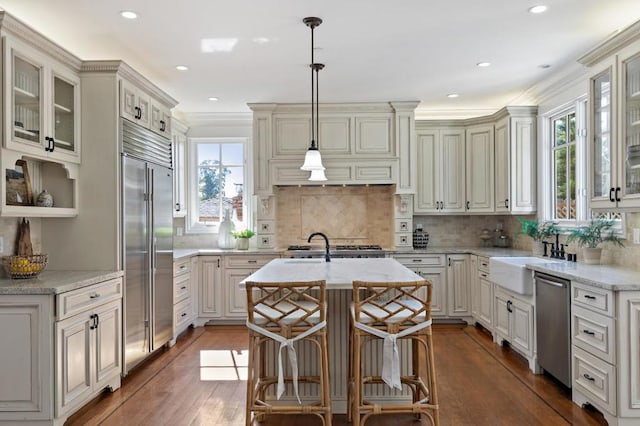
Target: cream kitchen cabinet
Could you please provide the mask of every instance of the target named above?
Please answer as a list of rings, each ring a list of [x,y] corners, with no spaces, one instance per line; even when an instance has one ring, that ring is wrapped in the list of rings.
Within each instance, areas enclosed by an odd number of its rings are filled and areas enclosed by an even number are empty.
[[[416,149],[419,166],[417,170],[417,190],[414,202],[414,213],[464,213],[466,208],[465,201],[466,172],[465,161],[465,130],[461,128],[418,128],[416,134]]]
[[[150,128],[151,119],[150,115],[151,109],[151,97],[143,90],[139,88],[134,84],[124,79],[120,79],[120,112],[121,116],[146,128]]]
[[[506,107],[498,113],[503,116],[495,123],[495,213],[525,214],[536,213],[537,206],[536,199],[536,107]]]
[[[169,108],[151,97],[151,112],[149,129],[153,131],[158,134],[162,135],[168,138],[172,136],[171,127],[172,129],[171,120],[171,113]]]
[[[489,280],[489,261],[488,257],[471,255],[470,258],[470,263],[472,310],[472,315],[475,322],[480,324],[491,333],[493,333],[493,285]]]
[[[466,129],[466,141],[465,145],[466,149],[465,161],[466,167],[466,194],[465,211],[470,212],[480,212],[489,213],[495,211],[494,200],[494,128],[492,124],[482,124],[473,126]]]
[[[178,336],[190,326],[194,323],[193,294],[193,290],[194,280],[192,280],[192,258],[188,257],[173,261],[173,282],[174,286],[173,303],[173,338],[171,343],[174,343]]]
[[[471,306],[469,272],[469,256],[465,254],[412,254],[397,254],[392,257],[425,279],[432,283],[432,317],[437,318],[461,318],[471,322]]]
[[[174,188],[174,217],[185,217],[187,210],[186,196],[187,186],[187,175],[186,171],[187,161],[187,137],[186,133],[188,129],[184,124],[178,121],[173,121],[172,132],[173,168]]]
[[[39,159],[51,159],[80,164],[80,80],[77,69],[59,62],[45,51],[30,46],[14,37],[4,37],[4,62],[5,106],[5,130],[4,147],[21,152]]]
[[[636,34],[631,36],[624,31],[615,37],[599,46],[580,59],[583,64],[592,67],[589,82],[589,117],[588,140],[590,163],[589,167],[590,181],[590,207],[598,209],[627,209],[640,207],[640,37]],[[619,49],[620,44],[614,42],[618,38],[625,39],[624,48]]]
[[[493,302],[494,322],[493,326],[494,334],[494,342],[500,344],[504,341],[509,342],[514,349],[527,359],[529,367],[532,371],[537,372],[538,368],[534,349],[535,343],[534,326],[535,322],[534,311],[534,301],[532,296],[517,295],[499,286],[494,284],[494,297]]]
[[[222,256],[198,256],[199,281],[198,304],[198,317],[196,323],[197,326],[202,326],[209,320],[223,317],[222,272]]]
[[[99,281],[91,285],[56,294],[3,294],[0,300],[0,336],[4,342],[11,342],[0,347],[0,378],[0,424],[21,424],[60,425],[73,413],[105,389],[116,390],[120,385],[122,366],[122,277],[104,279],[92,277],[91,281]]]
[[[224,310],[224,319],[232,321],[245,321],[247,314],[245,290],[240,288],[239,283],[260,268],[272,260],[279,257],[274,255],[263,255],[244,254],[240,255],[224,255],[224,284],[223,288]]]

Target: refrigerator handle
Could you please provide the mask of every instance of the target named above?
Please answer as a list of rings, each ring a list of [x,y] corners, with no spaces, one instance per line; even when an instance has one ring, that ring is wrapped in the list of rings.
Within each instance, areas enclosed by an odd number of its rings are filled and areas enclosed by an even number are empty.
[[[154,236],[152,244],[152,270],[155,272],[157,268],[157,238]]]

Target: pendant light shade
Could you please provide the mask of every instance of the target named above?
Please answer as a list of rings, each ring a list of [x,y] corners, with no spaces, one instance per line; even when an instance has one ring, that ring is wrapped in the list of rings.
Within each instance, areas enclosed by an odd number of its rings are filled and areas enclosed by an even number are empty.
[[[326,181],[327,179],[324,173],[325,168],[322,163],[321,155],[319,151],[316,136],[319,140],[319,125],[318,110],[319,106],[318,79],[318,72],[325,66],[321,64],[314,63],[314,28],[318,26],[322,23],[322,19],[315,17],[308,17],[303,19],[303,23],[311,29],[311,96],[311,144],[306,154],[304,163],[300,169],[306,171],[311,171],[309,181]]]

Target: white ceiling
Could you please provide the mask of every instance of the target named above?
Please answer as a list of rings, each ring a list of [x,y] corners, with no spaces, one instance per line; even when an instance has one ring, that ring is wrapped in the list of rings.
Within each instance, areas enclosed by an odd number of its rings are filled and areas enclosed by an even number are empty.
[[[315,30],[316,61],[327,65],[320,75],[320,102],[340,102],[420,100],[418,115],[423,117],[431,112],[457,110],[487,112],[522,100],[527,89],[571,64],[584,52],[618,30],[640,19],[640,0],[314,0],[182,0],[0,0],[1,7],[83,59],[123,59],[180,102],[176,109],[183,113],[248,113],[247,102],[310,102],[310,31],[301,21],[306,16],[319,16],[325,22]],[[201,53],[199,40],[208,38],[239,38],[231,53]],[[137,11],[140,17],[134,21],[123,20],[118,12],[125,9]],[[539,15],[527,13],[528,8],[537,4],[548,5],[548,11]],[[491,61],[489,68],[477,68],[476,62]],[[174,68],[181,63],[191,69],[183,73]],[[460,93],[459,99],[446,98],[448,93]],[[261,44],[253,40],[261,37],[270,41]],[[219,97],[219,102],[208,101],[209,96]]]

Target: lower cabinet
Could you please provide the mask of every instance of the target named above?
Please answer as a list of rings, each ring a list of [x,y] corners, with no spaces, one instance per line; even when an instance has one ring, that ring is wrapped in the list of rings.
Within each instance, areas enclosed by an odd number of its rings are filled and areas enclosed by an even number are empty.
[[[87,403],[106,388],[114,390],[120,387],[122,364],[122,278],[116,278],[55,295],[1,295],[0,300],[0,339],[5,343],[0,346],[0,424],[19,424],[62,425],[67,417]]]
[[[534,315],[534,301],[532,296],[527,296],[517,295],[494,284],[494,340],[496,343],[509,342],[512,348],[514,349],[526,358],[529,364],[530,369],[535,372],[537,369],[534,353],[535,340],[534,331],[535,318]]]
[[[493,333],[493,308],[494,302],[493,285],[489,280],[489,257],[470,255],[470,276],[472,305],[472,315],[475,322],[480,324],[491,333]]]
[[[462,318],[471,322],[471,301],[469,275],[469,254],[453,254],[449,255],[443,254],[398,254],[393,257],[405,266],[432,283],[432,318]]]
[[[175,343],[175,339],[193,323],[195,317],[193,305],[193,292],[193,286],[195,281],[192,277],[193,260],[198,258],[192,258],[188,257],[173,261],[173,282],[174,286],[173,303],[173,338],[170,343]]]
[[[201,326],[209,320],[222,317],[222,291],[221,274],[222,260],[221,256],[198,256],[198,285],[199,289],[198,296],[198,317],[196,321],[196,326]]]

